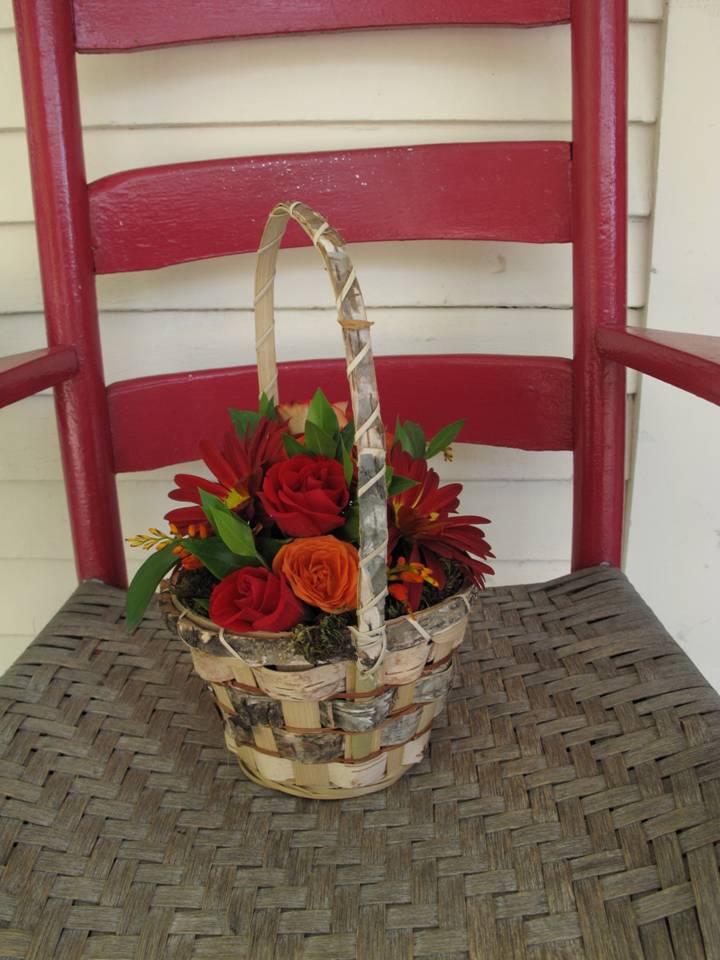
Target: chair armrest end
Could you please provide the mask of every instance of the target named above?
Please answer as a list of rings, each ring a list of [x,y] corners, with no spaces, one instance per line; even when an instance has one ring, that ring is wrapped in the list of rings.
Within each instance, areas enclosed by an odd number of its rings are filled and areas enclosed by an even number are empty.
[[[720,405],[720,337],[709,336],[644,329],[599,327],[596,335],[598,348],[603,356]]]
[[[0,408],[9,405],[71,378],[79,368],[78,356],[74,347],[51,347],[0,358]]]

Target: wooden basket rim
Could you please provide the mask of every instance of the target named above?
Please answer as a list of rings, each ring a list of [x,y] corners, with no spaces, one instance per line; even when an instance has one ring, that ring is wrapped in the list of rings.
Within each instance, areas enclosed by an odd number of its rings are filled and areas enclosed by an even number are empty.
[[[221,632],[227,643],[233,640],[274,639],[291,639],[293,634],[289,631],[274,632],[260,631],[244,633],[238,633],[222,628],[213,621],[193,611],[182,603],[174,593],[173,587],[176,571],[171,578],[161,583],[160,597],[168,602],[177,610],[179,615],[200,627],[219,636]],[[474,592],[478,589],[476,585],[471,583],[459,591],[428,607],[422,609],[415,614],[408,614],[385,621],[388,627],[403,621],[416,621],[422,625],[422,620],[436,612],[456,599],[466,597],[468,602],[472,600]]]

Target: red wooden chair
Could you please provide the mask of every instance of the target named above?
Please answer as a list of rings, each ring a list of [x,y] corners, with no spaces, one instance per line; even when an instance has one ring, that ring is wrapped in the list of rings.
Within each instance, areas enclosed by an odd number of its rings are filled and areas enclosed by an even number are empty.
[[[623,500],[625,367],[632,367],[720,404],[720,339],[626,329],[626,0],[412,0],[229,2],[221,0],[15,0],[49,346],[4,360],[0,372],[3,405],[54,386],[80,587],[2,681],[2,855],[0,955],[13,958],[410,957],[720,957],[720,752],[720,701],[619,572]],[[460,654],[461,679],[424,763],[386,792],[333,805],[272,794],[246,781],[225,756],[220,725],[185,655],[152,611],[132,640],[121,632],[125,571],[114,475],[189,460],[209,419],[219,435],[226,407],[254,401],[255,369],[238,367],[104,384],[94,277],[255,250],[265,214],[288,191],[323,211],[349,241],[455,238],[574,243],[574,359],[480,356],[386,357],[379,364],[383,411],[411,413],[433,425],[453,418],[452,395],[480,383],[494,420],[470,416],[465,438],[478,443],[575,452],[573,573],[552,583],[486,590],[474,617],[475,630]],[[74,55],[255,35],[438,23],[536,25],[572,21],[573,142],[454,144],[178,164],[121,173],[86,184]],[[286,395],[301,395],[319,380],[331,396],[343,394],[341,361],[286,364]],[[402,410],[404,388],[429,361],[440,384],[427,409]],[[181,397],[188,433],[170,428]],[[421,170],[424,194],[407,193]]]

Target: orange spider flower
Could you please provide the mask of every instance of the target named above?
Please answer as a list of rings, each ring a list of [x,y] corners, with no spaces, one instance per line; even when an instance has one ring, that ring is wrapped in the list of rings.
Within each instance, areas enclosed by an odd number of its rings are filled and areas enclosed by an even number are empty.
[[[203,562],[196,556],[190,553],[179,545],[172,549],[173,554],[180,558],[180,566],[186,570],[199,569],[205,566]]]
[[[418,562],[407,563],[405,557],[399,557],[396,566],[388,568],[388,592],[396,599],[406,605],[409,612],[413,612],[412,600],[409,587],[410,584],[421,584],[428,583],[435,587],[439,586],[438,581],[433,577],[431,569]]]

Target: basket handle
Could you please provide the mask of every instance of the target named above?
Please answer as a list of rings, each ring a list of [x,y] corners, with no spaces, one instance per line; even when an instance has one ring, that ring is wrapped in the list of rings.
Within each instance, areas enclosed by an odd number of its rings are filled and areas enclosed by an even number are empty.
[[[351,628],[361,671],[372,672],[381,664],[386,648],[384,608],[387,591],[387,495],[385,479],[385,437],[380,412],[377,383],[365,306],[354,268],[342,239],[323,217],[302,202],[280,202],[269,215],[259,246],[255,280],[255,328],[259,392],[278,403],[278,379],[275,348],[274,285],[278,251],[290,218],[294,219],[310,238],[323,259],[335,296],[338,321],[342,329],[353,413],[356,426],[355,437],[358,459],[359,554],[360,569],[358,585],[357,628]]]

